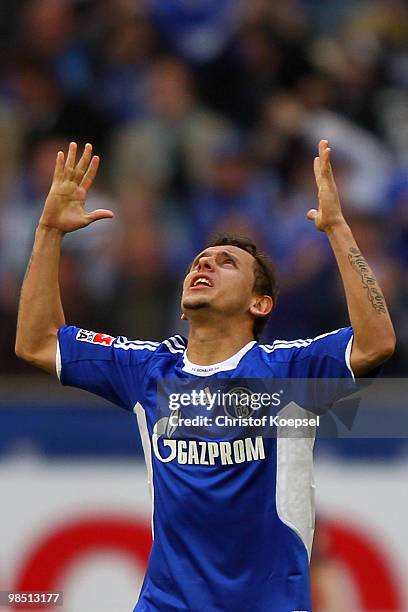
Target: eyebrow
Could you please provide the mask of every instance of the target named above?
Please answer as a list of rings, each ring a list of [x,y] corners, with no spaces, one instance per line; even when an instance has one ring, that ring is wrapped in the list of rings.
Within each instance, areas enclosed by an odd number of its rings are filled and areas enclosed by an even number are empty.
[[[219,254],[227,257],[230,258],[238,265],[239,261],[237,257],[225,250],[224,251],[218,252],[217,255]],[[191,265],[190,269],[194,267],[194,266],[201,257],[210,255],[210,251],[205,251],[196,256]]]

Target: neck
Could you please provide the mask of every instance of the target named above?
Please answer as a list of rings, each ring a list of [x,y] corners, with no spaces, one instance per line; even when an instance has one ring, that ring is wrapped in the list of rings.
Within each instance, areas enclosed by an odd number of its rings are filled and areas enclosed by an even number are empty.
[[[222,325],[192,324],[190,330],[188,338],[187,356],[190,361],[195,364],[204,366],[219,363],[233,356],[245,345],[254,340],[253,331],[235,323],[233,327],[229,328],[224,322]]]

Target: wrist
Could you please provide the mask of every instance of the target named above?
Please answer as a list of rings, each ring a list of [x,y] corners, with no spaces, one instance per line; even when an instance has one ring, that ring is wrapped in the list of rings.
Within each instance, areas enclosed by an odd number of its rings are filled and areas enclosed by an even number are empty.
[[[59,228],[47,222],[47,218],[43,215],[42,215],[39,220],[37,228],[42,230],[48,232],[55,234],[60,234],[62,237],[65,233]]]
[[[337,234],[340,234],[351,233],[351,231],[350,227],[344,218],[342,218],[337,221],[332,223],[325,228],[325,232],[329,238]]]
[[[44,233],[57,237],[62,239],[65,234],[63,231],[58,228],[48,225],[44,220],[40,219],[37,226],[37,232]]]

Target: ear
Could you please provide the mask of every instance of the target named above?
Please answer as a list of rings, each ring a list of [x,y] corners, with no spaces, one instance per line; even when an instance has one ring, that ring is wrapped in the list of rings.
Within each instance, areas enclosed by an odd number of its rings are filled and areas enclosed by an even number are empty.
[[[250,308],[250,312],[253,316],[258,317],[266,316],[272,311],[273,307],[273,300],[271,296],[266,295],[262,296],[256,296],[253,303]]]

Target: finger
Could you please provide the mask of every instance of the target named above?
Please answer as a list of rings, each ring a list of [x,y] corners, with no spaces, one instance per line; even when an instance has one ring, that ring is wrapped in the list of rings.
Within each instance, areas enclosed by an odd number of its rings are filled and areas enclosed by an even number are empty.
[[[320,171],[321,175],[326,175],[327,173],[327,156],[326,151],[329,143],[325,140],[321,140],[319,143],[319,151],[320,167]]]
[[[89,213],[87,213],[87,218],[88,216],[89,223],[91,223],[98,220],[112,218],[114,217],[114,213],[110,210],[106,209],[97,209]]]
[[[330,182],[334,184],[334,176],[331,163],[331,148],[328,147],[325,151],[324,156],[325,154],[325,176]]]
[[[319,186],[321,181],[321,164],[320,157],[315,157],[314,160],[313,167],[314,169],[314,173],[317,185]]]
[[[80,184],[81,188],[82,187],[88,192],[95,178],[99,166],[100,158],[97,156],[93,156],[86,172]]]
[[[322,158],[323,158],[324,154],[324,152],[327,148],[329,144],[327,140],[323,139],[319,141],[318,149],[319,157]]]
[[[309,220],[314,221],[316,220],[318,213],[319,212],[315,209],[310,209],[307,213],[307,215],[306,215]]]
[[[78,185],[82,180],[88,168],[92,155],[92,146],[90,143],[86,143],[83,153],[75,169],[74,177]]]
[[[319,154],[321,171],[321,175],[327,176],[329,174],[330,154],[330,150],[327,145],[329,144],[327,140],[321,140],[319,143]]]
[[[54,170],[53,181],[62,179],[64,170],[64,162],[65,160],[63,151],[58,151],[56,159],[55,169]]]
[[[65,165],[65,171],[68,178],[71,178],[74,172],[75,161],[77,148],[77,144],[74,142],[70,142],[68,153]]]

